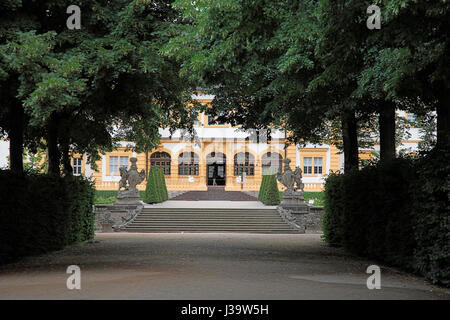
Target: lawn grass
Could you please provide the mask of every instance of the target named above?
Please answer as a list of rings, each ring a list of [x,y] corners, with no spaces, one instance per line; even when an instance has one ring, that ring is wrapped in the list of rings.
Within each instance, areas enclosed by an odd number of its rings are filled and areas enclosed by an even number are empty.
[[[117,190],[97,190],[96,189],[95,194],[94,204],[111,204],[117,201]],[[140,193],[140,199],[142,200],[144,196],[144,191],[139,191]]]
[[[110,204],[114,203],[117,199],[117,190],[96,190],[95,198],[94,203],[97,204]],[[310,199],[314,200],[313,206],[324,206],[324,192],[304,192],[305,202],[308,203]],[[140,191],[140,197],[142,201],[144,195],[144,191]],[[280,197],[282,200],[283,191],[280,191]]]
[[[324,193],[323,191],[321,192],[304,192],[304,196],[306,204],[307,202],[308,204],[310,199],[314,200],[313,206],[323,206],[324,204]],[[280,196],[282,200],[283,192],[284,191],[280,191]]]

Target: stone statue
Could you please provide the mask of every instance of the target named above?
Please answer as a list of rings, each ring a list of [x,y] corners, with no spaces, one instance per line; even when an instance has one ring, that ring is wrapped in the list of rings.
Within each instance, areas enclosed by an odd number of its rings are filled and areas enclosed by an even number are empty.
[[[119,180],[119,185],[118,192],[120,192],[123,187],[126,190],[128,190],[127,184],[127,180],[128,174],[127,169],[123,168],[125,167],[120,167],[119,170],[121,178],[120,182]]]
[[[305,214],[309,213],[309,208],[305,203],[303,194],[304,190],[304,185],[302,182],[302,171],[300,167],[296,167],[296,171],[292,171],[289,165],[291,160],[287,158],[283,160],[284,164],[284,172],[276,175],[278,181],[286,187],[286,189],[283,193],[283,200],[279,207],[293,214]]]
[[[137,158],[133,157],[130,159],[131,165],[129,171],[122,167],[120,169],[121,180],[119,182],[118,197],[118,203],[130,203],[139,202],[140,196],[139,192],[136,187],[139,184],[144,181],[145,177],[145,171],[141,169],[141,172],[138,172],[137,167]],[[123,188],[125,190],[120,190]]]
[[[284,172],[282,173],[277,173],[277,180],[286,187],[286,189],[283,193],[290,194],[294,194],[298,188],[299,189],[303,192],[303,188],[304,186],[302,182],[302,170],[298,167],[297,166],[295,171],[292,171],[292,170],[289,165],[291,161],[291,160],[287,158],[283,160],[284,164]],[[295,183],[297,186],[297,188],[294,187]]]
[[[302,182],[302,171],[300,167],[296,167],[296,170],[294,172],[294,179],[297,186],[297,190],[301,190],[299,191],[304,192],[304,184]]]
[[[137,164],[136,166],[137,158],[132,158],[130,159],[131,163],[130,170],[129,168],[127,177],[128,183],[128,190],[132,191],[137,190],[136,186],[145,180],[145,170],[141,170],[141,172],[137,172]]]

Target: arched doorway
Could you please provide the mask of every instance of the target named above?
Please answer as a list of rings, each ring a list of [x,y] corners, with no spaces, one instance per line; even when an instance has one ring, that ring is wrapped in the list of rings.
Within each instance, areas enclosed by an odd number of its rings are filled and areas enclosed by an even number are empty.
[[[219,152],[213,152],[206,156],[207,172],[207,186],[226,186],[226,157],[223,153]]]

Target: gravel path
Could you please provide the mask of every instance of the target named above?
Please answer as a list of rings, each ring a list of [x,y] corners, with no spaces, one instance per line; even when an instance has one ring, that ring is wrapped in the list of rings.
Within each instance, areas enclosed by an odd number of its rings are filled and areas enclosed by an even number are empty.
[[[305,234],[297,235],[213,234],[136,234],[114,233],[96,235],[96,242],[72,247],[46,255],[28,258],[18,263],[0,267],[0,299],[450,299],[449,291],[431,286],[420,279],[388,268],[381,267],[381,290],[367,290],[365,268],[374,263],[353,257],[339,249],[329,247],[320,239],[320,235]],[[67,290],[66,285],[68,265],[78,265],[81,269],[81,290]]]

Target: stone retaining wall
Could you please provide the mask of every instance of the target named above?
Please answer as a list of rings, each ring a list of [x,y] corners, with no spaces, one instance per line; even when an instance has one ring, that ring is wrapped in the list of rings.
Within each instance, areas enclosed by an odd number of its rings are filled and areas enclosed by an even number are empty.
[[[310,206],[308,214],[294,214],[295,219],[297,220],[294,222],[300,226],[304,226],[305,230],[305,233],[322,233],[322,219],[324,211],[323,207],[314,207]]]
[[[309,206],[309,213],[305,214],[295,214],[291,213],[291,211],[283,209],[281,206],[277,206],[277,210],[285,222],[289,224],[296,229],[301,233],[322,233],[322,219],[324,211],[322,207],[317,207]]]

